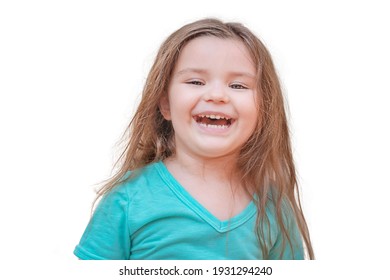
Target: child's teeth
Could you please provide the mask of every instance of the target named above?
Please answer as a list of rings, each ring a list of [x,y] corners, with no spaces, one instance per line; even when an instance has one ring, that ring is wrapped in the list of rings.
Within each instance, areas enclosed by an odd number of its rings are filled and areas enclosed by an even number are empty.
[[[219,120],[220,119],[224,119],[228,120],[230,118],[222,116],[218,115],[212,115],[214,114],[208,115],[199,114],[198,116],[201,118],[206,118]]]
[[[217,115],[206,115],[206,117],[211,119],[215,119],[219,120],[220,119],[224,119],[224,117]]]
[[[204,127],[210,128],[225,129],[229,127],[226,125],[216,125],[201,123],[198,124]]]

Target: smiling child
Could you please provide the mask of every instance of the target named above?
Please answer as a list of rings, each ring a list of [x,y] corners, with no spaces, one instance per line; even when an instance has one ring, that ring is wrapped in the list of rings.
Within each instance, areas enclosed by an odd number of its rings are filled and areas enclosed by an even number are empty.
[[[160,48],[145,85],[141,102],[128,128],[127,145],[119,162],[119,171],[98,192],[99,203],[74,253],[81,259],[293,259],[314,258],[308,230],[300,205],[282,92],[270,55],[262,43],[249,29],[238,23],[224,23],[216,19],[204,19],[184,26],[167,38]]]

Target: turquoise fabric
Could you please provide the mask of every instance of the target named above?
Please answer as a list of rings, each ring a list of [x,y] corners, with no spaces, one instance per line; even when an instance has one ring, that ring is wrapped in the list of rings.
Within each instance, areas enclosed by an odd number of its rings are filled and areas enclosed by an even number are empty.
[[[159,260],[175,259],[179,260],[198,259],[208,260],[239,259],[262,259],[262,255],[255,232],[256,215],[257,211],[255,205],[252,201],[241,213],[227,221],[220,221],[191,196],[173,177],[161,161],[147,166],[136,176],[116,187],[100,201],[79,243],[74,250],[74,254],[81,259],[99,259],[114,260],[131,259],[146,260],[150,259]],[[279,252],[281,244],[280,237],[272,211],[267,211],[270,218],[271,247],[270,258],[279,258]],[[302,241],[292,251],[287,245],[282,259],[303,259]],[[290,229],[295,239],[300,240],[295,223],[290,219]]]

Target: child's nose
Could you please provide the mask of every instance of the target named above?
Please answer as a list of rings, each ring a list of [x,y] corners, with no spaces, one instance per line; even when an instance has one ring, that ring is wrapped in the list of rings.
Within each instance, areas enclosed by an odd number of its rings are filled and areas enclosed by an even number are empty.
[[[228,95],[227,90],[222,83],[217,83],[209,87],[204,95],[204,100],[209,102],[222,103],[226,103],[230,100]]]

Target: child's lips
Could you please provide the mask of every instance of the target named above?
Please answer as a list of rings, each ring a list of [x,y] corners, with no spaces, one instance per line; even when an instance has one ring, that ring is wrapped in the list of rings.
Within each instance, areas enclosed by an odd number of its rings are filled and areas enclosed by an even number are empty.
[[[208,132],[218,132],[218,133],[227,131],[230,127],[235,121],[236,120],[229,115],[224,113],[207,111],[208,112],[204,112],[197,114],[193,115],[194,120],[202,130],[206,130]]]

